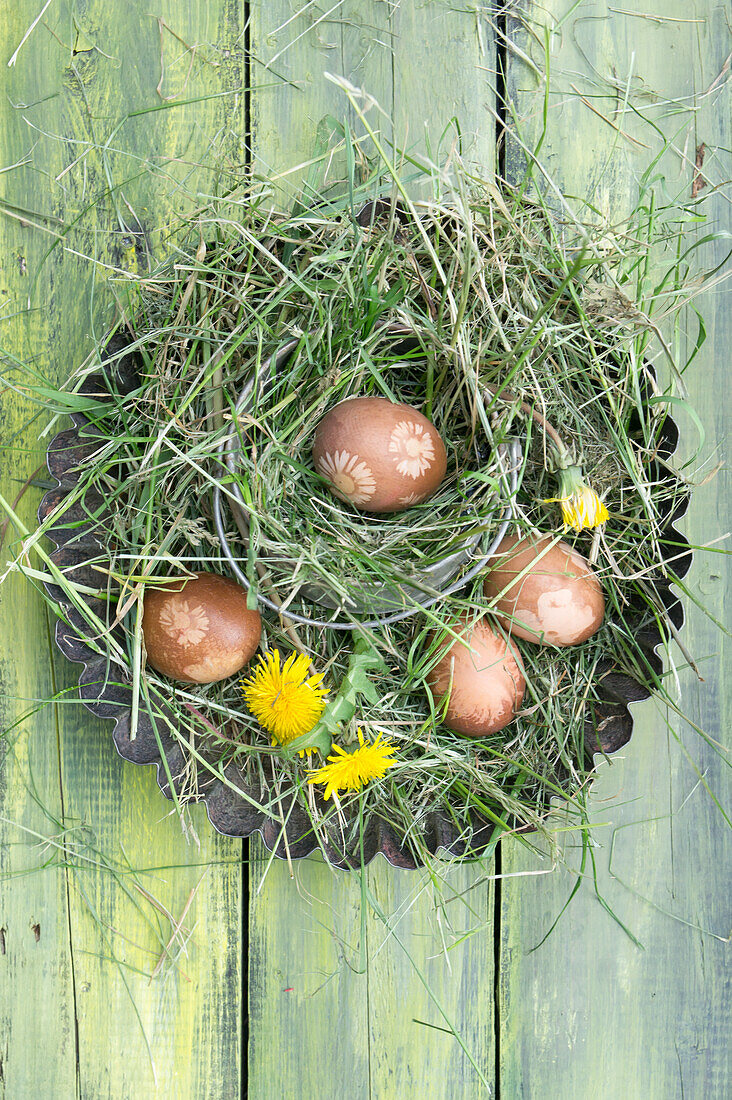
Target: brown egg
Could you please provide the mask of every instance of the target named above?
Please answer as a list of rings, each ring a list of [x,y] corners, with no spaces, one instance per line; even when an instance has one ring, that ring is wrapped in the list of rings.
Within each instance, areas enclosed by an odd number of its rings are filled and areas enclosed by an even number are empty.
[[[525,683],[521,658],[514,645],[501,636],[485,618],[473,621],[473,616],[466,613],[457,620],[453,628],[470,647],[448,636],[440,660],[426,678],[437,701],[451,689],[444,722],[450,729],[470,737],[480,738],[501,730],[512,721],[524,695]]]
[[[232,580],[217,574],[203,572],[162,588],[147,588],[144,596],[143,631],[148,663],[158,671],[175,680],[191,683],[210,683],[232,676],[248,662],[258,647],[261,633],[261,620],[258,611],[247,608],[247,595],[243,588]]]
[[[500,620],[507,631],[525,640],[558,646],[568,646],[584,642],[599,629],[604,617],[604,597],[600,584],[587,561],[567,543],[560,542],[551,547],[552,535],[522,537],[506,536],[499,545],[493,565],[484,582],[484,594],[491,600]]]
[[[425,499],[435,492],[445,475],[447,458],[444,445],[434,426],[419,412],[406,404],[395,404],[382,397],[348,398],[329,411],[318,426],[313,447],[313,458],[316,470],[327,479],[334,494],[363,511],[377,513],[401,511]]]

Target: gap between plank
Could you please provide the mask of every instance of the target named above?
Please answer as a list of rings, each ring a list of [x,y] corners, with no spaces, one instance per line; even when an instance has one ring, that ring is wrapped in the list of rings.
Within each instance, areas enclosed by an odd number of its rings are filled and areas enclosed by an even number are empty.
[[[507,68],[508,60],[506,7],[500,7],[496,14],[495,29],[496,74],[496,174],[499,187],[506,178],[506,155],[508,114],[507,105]],[[494,1099],[501,1100],[501,974],[502,952],[501,948],[502,932],[502,848],[500,839],[495,847],[494,864],[495,869],[493,915],[494,963]]]
[[[252,125],[253,67],[251,48],[251,33],[252,5],[248,1],[244,6],[243,50],[244,54],[243,65],[243,72],[245,84],[243,96],[244,100],[244,127],[245,131],[244,152],[244,158],[245,178],[251,183],[254,138]]]
[[[248,989],[249,985],[249,949],[250,945],[249,924],[252,843],[250,838],[244,838],[242,842],[241,862],[242,872],[242,890],[241,1003],[241,1043],[240,1100],[247,1100],[249,1075],[248,1073],[249,1035]]]
[[[501,1006],[500,1002],[501,986],[501,928],[502,882],[501,875],[502,861],[501,840],[495,846],[494,859],[495,876],[494,883],[493,921],[494,953],[494,1100],[500,1100],[501,1091],[500,1074],[500,1048]]]
[[[495,25],[496,77],[496,172],[499,181],[506,179],[506,146],[507,124],[506,81],[507,53],[506,37],[507,33],[507,22],[506,8],[502,6],[496,14]]]
[[[240,1100],[247,1100],[249,1089],[249,972],[251,872],[252,842],[251,837],[242,839],[241,861],[242,903],[241,966],[241,1047],[240,1070]],[[243,56],[244,94],[244,126],[245,130],[244,151],[245,178],[251,182],[253,158],[252,98],[253,66],[251,47],[251,29],[252,5],[247,1],[244,6]]]

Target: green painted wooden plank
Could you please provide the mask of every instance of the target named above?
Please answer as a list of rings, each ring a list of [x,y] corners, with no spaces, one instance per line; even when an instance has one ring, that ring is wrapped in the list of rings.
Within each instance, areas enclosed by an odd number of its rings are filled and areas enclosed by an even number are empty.
[[[385,920],[371,909],[368,923],[370,1062],[371,1095],[375,1097],[428,1097],[432,1100],[485,1096],[494,1079],[495,1059],[494,1022],[494,929],[493,862],[486,863],[485,870],[474,864],[439,869],[436,881],[426,871],[396,872],[380,858],[369,870],[368,885]]]
[[[190,815],[199,843],[184,837],[149,769],[137,769],[116,757],[108,723],[97,721],[68,694],[62,703],[25,723],[18,760],[7,764],[2,813],[10,820],[49,834],[59,831],[35,810],[23,783],[34,779],[40,799],[67,825],[75,853],[67,876],[52,870],[2,884],[0,927],[5,927],[6,955],[0,954],[3,1071],[6,1096],[239,1096],[241,1075],[241,843],[216,837],[199,808]],[[0,175],[6,207],[3,219],[3,346],[57,380],[89,351],[91,331],[103,332],[111,302],[109,271],[145,270],[148,248],[161,257],[171,225],[211,187],[211,174],[199,168],[220,154],[241,163],[244,108],[239,90],[244,81],[238,4],[159,4],[162,27],[141,1],[116,9],[99,0],[80,6],[53,5],[22,47],[14,68],[2,67],[3,168],[28,157],[28,165]],[[1,591],[8,693],[26,699],[42,698],[73,687],[78,669],[50,651],[42,605],[14,580]],[[136,882],[178,920],[196,888],[185,925],[194,931],[186,954],[151,981],[157,955],[170,934],[170,923],[138,889]],[[12,405],[4,396],[5,472],[35,467],[38,453],[12,437],[12,426],[33,410],[29,403]],[[29,0],[6,14],[7,42],[18,43],[39,11]],[[3,827],[2,863],[39,862],[40,853],[18,848],[16,826]],[[44,261],[52,237],[34,226],[43,225],[60,234],[78,218],[78,223]],[[164,110],[134,114],[164,105],[156,90],[161,74],[161,44],[166,61],[161,94],[178,97]],[[105,183],[114,195],[93,206]],[[27,499],[24,515],[31,516],[39,494]],[[158,1074],[155,1085],[146,1041]],[[21,640],[11,626],[23,622]],[[37,943],[30,925],[41,925]]]
[[[600,891],[645,947],[638,950],[599,905],[588,881],[553,934],[537,952],[530,952],[549,929],[575,881],[571,872],[503,885],[500,1068],[501,1096],[629,1098],[721,1097],[728,1094],[730,1010],[728,954],[729,832],[690,761],[666,728],[668,720],[716,794],[729,805],[726,766],[689,728],[650,702],[633,707],[636,723],[632,741],[611,765],[602,764],[591,799]],[[730,42],[723,11],[699,1],[655,0],[642,6],[553,2],[530,10],[540,41],[544,22],[551,28],[549,126],[541,157],[564,192],[589,199],[611,226],[635,203],[641,173],[661,147],[657,133],[632,110],[637,107],[674,142],[656,170],[669,196],[691,197],[696,146],[706,143],[705,169],[713,182],[729,180],[730,86],[724,70]],[[696,300],[707,320],[708,340],[686,381],[707,429],[707,471],[730,427],[728,369],[730,317],[721,286]],[[729,644],[689,601],[685,643],[702,663],[704,685],[680,668],[681,707],[714,738],[729,743]],[[716,539],[729,530],[729,472],[697,489],[684,527],[694,542]],[[540,87],[514,54],[508,87],[526,138],[536,141],[541,127]],[[691,591],[721,620],[729,573],[718,557],[699,553],[690,576]],[[718,193],[706,202],[708,222],[698,233],[729,228],[729,201]],[[504,869],[515,872],[536,869],[522,849],[504,843]],[[681,458],[696,445],[692,423],[680,410]],[[690,352],[697,325],[677,334],[681,361]],[[705,250],[705,265],[724,260],[728,241]],[[631,142],[591,111],[589,104],[649,149]],[[527,50],[528,36],[516,30],[518,46]],[[578,867],[578,854],[567,849],[571,867]],[[632,108],[622,108],[628,87]],[[571,91],[572,82],[588,103]]]
[[[357,878],[329,868],[319,857],[293,863],[291,879],[287,864],[271,863],[261,844],[252,842],[250,863],[249,1024],[248,1095],[254,1100],[275,1100],[280,1097],[364,1100],[369,1097],[368,978],[365,969],[365,940],[361,928],[361,895]]]
[[[435,162],[442,164],[453,147],[490,178],[495,165],[496,131],[495,115],[496,53],[493,25],[487,7],[472,4],[463,6],[429,0],[393,5],[391,22],[394,59],[393,119],[399,145],[420,155],[429,154]]]
[[[442,0],[406,5],[384,0],[347,0],[325,7],[274,0],[254,0],[251,19],[253,152],[255,169],[281,181],[284,192],[292,198],[306,176],[315,146],[318,122],[329,114],[342,123],[346,119],[358,136],[364,131],[345,95],[326,78],[325,73],[340,76],[375,98],[382,110],[371,108],[367,117],[386,143],[392,140],[410,152],[445,158],[456,136],[451,119],[459,121],[464,154],[485,169],[493,169],[495,154],[494,34],[491,23],[480,8],[459,9]]]
[[[292,874],[257,845],[251,860],[249,971],[249,1096],[267,1098],[284,1096],[338,1098],[431,1096],[435,1100],[486,1094],[480,1079],[492,1080],[494,1067],[493,1004],[493,894],[490,876],[474,865],[443,869],[436,885],[425,871],[397,871],[379,857],[367,868],[366,885],[385,920],[379,918],[367,899],[363,924],[360,876],[330,869],[319,857],[293,863]],[[478,1068],[477,1072],[450,1030],[454,1027]],[[326,1041],[333,1057],[321,1057],[316,1053]]]
[[[298,864],[292,881],[287,865],[269,862],[259,842],[252,842],[249,946],[249,1093],[253,1100],[274,1100],[282,1096],[369,1097],[368,979],[363,971],[366,945],[360,917],[361,889],[353,877],[331,870],[317,857]],[[326,72],[345,76],[358,85],[374,85],[389,108],[392,100],[391,60],[387,4],[340,4],[333,10],[270,1],[252,4],[251,43],[253,57],[252,142],[254,167],[277,180],[282,201],[291,203],[308,174],[320,119],[329,114],[356,124],[346,98],[322,75]],[[332,1050],[333,1058],[306,1056],[317,1050]],[[303,1052],[299,1057],[283,1056],[282,1051]]]
[[[436,1029],[448,1026],[419,977],[417,967],[489,1082],[493,1075],[493,899],[484,868],[451,868],[442,890],[444,911],[438,906],[425,874],[396,871],[379,858],[368,869],[365,883],[388,920],[389,928],[368,908],[362,940],[360,883],[355,876],[331,871],[316,857],[294,866],[294,882],[285,863],[270,864],[259,844],[253,844],[249,987],[249,1089],[254,1100],[275,1100],[282,1096],[341,1098],[408,1096],[452,1097],[486,1094],[454,1036]],[[255,166],[276,176],[297,165],[282,190],[291,200],[307,174],[320,117],[347,118],[355,134],[364,132],[343,94],[323,77],[325,70],[343,77],[375,97],[389,119],[372,110],[369,120],[415,154],[447,152],[452,136],[439,141],[452,116],[459,115],[465,153],[491,171],[494,161],[493,35],[487,20],[474,9],[456,9],[446,3],[399,5],[363,0],[318,9],[278,2],[253,4],[251,34],[254,57],[253,148]],[[307,1058],[281,1052],[308,1051]]]
[[[19,575],[5,580],[0,591],[0,802],[0,1097],[76,1095],[76,1057],[74,1027],[73,967],[68,924],[67,885],[64,873],[33,872],[39,863],[38,838],[57,831],[41,806],[57,819],[61,816],[60,766],[55,718],[52,706],[37,712],[37,700],[52,696],[54,689],[49,662],[45,606]],[[26,479],[43,459],[33,430],[22,432],[29,411],[23,399],[5,391],[0,399],[0,427],[4,443],[1,464],[0,493],[12,501]],[[0,225],[0,250],[17,268],[19,257],[17,234],[9,239],[6,222]],[[3,565],[19,548],[10,534],[0,556]],[[5,303],[11,264],[7,260],[0,272],[0,285]],[[32,499],[20,507],[25,522],[32,524]],[[30,712],[33,716],[18,726],[21,717]],[[42,1021],[38,1018],[41,1004],[44,1008]]]
[[[322,7],[304,3],[293,5],[284,0],[255,0],[251,6],[252,94],[252,144],[254,168],[277,182],[282,201],[291,203],[308,175],[311,161],[318,144],[318,123],[329,115],[341,122],[347,120],[361,133],[345,95],[324,75],[345,76],[352,84],[370,89],[389,114],[392,106],[391,30],[389,24],[390,5],[373,0],[367,3],[350,0]],[[382,129],[385,119],[376,115],[371,123]],[[337,163],[330,171],[343,172],[342,164]]]

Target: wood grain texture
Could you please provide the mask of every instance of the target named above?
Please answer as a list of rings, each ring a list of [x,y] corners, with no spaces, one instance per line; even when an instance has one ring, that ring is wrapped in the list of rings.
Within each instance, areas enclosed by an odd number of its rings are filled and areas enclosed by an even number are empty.
[[[369,905],[367,930],[368,960],[370,1081],[372,1097],[429,1097],[433,1100],[486,1096],[494,1080],[495,1058],[494,1011],[493,862],[438,868],[435,879],[425,871],[400,872],[390,867],[379,857],[369,869],[368,884],[374,900]],[[450,1029],[460,1035],[461,1046]]]
[[[253,1100],[316,1096],[328,1100],[346,1097],[361,1100],[369,1098],[368,979],[365,967],[366,944],[361,931],[361,895],[357,878],[329,868],[317,857],[293,863],[291,879],[287,864],[271,863],[261,844],[251,841],[249,929],[249,1097]]]
[[[255,167],[279,181],[283,194],[292,199],[306,177],[316,143],[318,123],[329,115],[342,122],[346,118],[358,138],[364,131],[344,93],[327,80],[326,73],[346,78],[351,84],[374,97],[382,111],[372,106],[367,117],[383,139],[422,157],[428,152],[435,160],[444,159],[457,135],[451,120],[458,120],[465,156],[491,171],[495,160],[495,129],[494,34],[487,13],[475,7],[458,8],[444,0],[405,4],[386,0],[345,0],[324,7],[294,3],[289,0],[253,0],[251,12],[253,154]],[[334,177],[342,167],[337,160],[330,168]]]
[[[251,1100],[279,1100],[281,1096],[334,1098],[446,1097],[486,1095],[478,1076],[453,1036],[437,1029],[454,1025],[489,1083],[494,1075],[492,889],[481,867],[452,868],[443,892],[449,900],[443,913],[423,873],[396,871],[379,858],[367,869],[366,886],[389,923],[386,927],[371,904],[365,901],[365,930],[361,935],[361,888],[356,876],[331,871],[317,858],[296,865],[294,882],[286,865],[276,862],[269,867],[258,895],[253,887],[250,913],[249,1024],[249,1084]],[[493,64],[493,34],[487,19],[474,10],[458,10],[444,2],[410,5],[360,0],[318,9],[279,1],[252,5],[252,48],[255,59],[252,109],[254,165],[281,179],[281,196],[291,202],[308,173],[319,120],[327,115],[347,119],[357,137],[363,132],[343,93],[323,77],[324,70],[344,77],[373,96],[395,122],[395,130],[374,108],[368,116],[383,135],[419,154],[445,155],[455,134],[448,121],[459,116],[465,151],[493,170],[494,143],[492,74],[479,66]],[[254,879],[258,890],[267,856],[253,843]],[[406,947],[452,1024],[447,1024],[405,953]],[[459,945],[451,927],[469,933]],[[332,1051],[333,1057],[318,1057],[318,1050]]]
[[[575,882],[571,872],[502,881],[500,1016],[494,1021],[492,866],[451,869],[439,899],[423,872],[397,872],[379,860],[366,872],[365,887],[373,897],[363,925],[360,881],[312,859],[289,869],[253,846],[249,931],[249,1097],[471,1099],[486,1092],[424,986],[406,948],[489,1082],[495,1061],[494,1029],[500,1029],[500,1091],[505,1098],[632,1100],[727,1096],[729,1008],[726,826],[667,727],[667,715],[646,704],[635,707],[636,731],[622,758],[602,767],[592,798],[600,890],[645,947],[637,949],[600,906],[587,882],[546,945],[534,952]],[[243,936],[240,844],[215,837],[200,812],[191,815],[201,848],[183,838],[150,773],[117,760],[108,729],[72,700],[75,669],[51,651],[43,603],[18,577],[0,587],[0,670],[3,680],[0,803],[0,1097],[238,1097],[242,1089]],[[55,0],[9,68],[0,65],[0,189],[0,345],[51,378],[63,377],[107,324],[112,296],[109,282],[165,253],[174,224],[213,183],[200,166],[220,156],[233,167],[243,164],[246,133],[242,5],[232,0],[157,3]],[[704,141],[710,181],[729,179],[728,29],[722,5],[653,0],[633,16],[602,0],[550,0],[531,10],[533,32],[549,21],[553,89],[544,159],[558,185],[593,204],[610,225],[627,211],[659,139],[638,108],[675,141],[658,166],[669,194],[691,194],[695,149]],[[436,147],[450,117],[459,116],[467,156],[493,166],[493,40],[488,15],[475,6],[367,0],[321,5],[258,0],[252,5],[254,165],[279,174],[309,159],[321,116],[354,117],[322,71],[338,72],[373,93],[396,124],[396,139],[413,150]],[[681,670],[682,706],[709,734],[723,740],[729,728],[728,651],[703,616],[691,608],[684,638],[703,663],[703,686]],[[708,455],[726,436],[730,322],[719,290],[703,300],[709,338],[688,382],[708,430]],[[12,497],[40,458],[36,423],[19,432],[33,410],[21,396],[4,390],[1,402],[3,493]],[[729,529],[727,472],[698,490],[686,526],[694,541],[714,538]],[[179,919],[193,889],[190,955],[148,981],[170,923],[134,885],[134,880]],[[534,141],[541,130],[542,86],[513,52],[508,84],[525,137]],[[697,555],[691,589],[722,618],[726,588],[719,558]],[[675,719],[673,725],[716,794],[725,799],[720,759]],[[3,12],[5,62],[43,5],[20,0]],[[34,870],[51,854],[18,826],[55,835],[65,822],[69,870]],[[519,847],[504,851],[503,871],[518,874],[536,869]],[[729,226],[729,202],[717,194],[707,204],[713,227]],[[18,725],[13,722],[55,691],[67,694]],[[301,166],[281,186],[291,198],[308,170]],[[30,525],[38,494],[33,490],[20,507]],[[153,1079],[142,1029],[154,1053],[158,1084]],[[513,24],[520,49],[538,48]],[[707,262],[725,256],[724,243],[709,247]]]
[[[379,857],[366,870],[363,900],[360,876],[331,869],[317,856],[293,864],[292,873],[257,845],[251,864],[249,967],[249,1096],[259,1098],[323,1096],[324,1100],[427,1096],[439,1100],[487,1094],[483,1083],[492,1081],[495,1057],[493,1025],[493,893],[490,871],[475,865],[445,867],[436,883],[426,871],[397,871]],[[476,1064],[476,1070],[451,1032],[454,1027]]]
[[[644,946],[639,950],[599,904],[588,880],[551,936],[536,952],[531,951],[549,929],[575,882],[572,871],[503,886],[500,1063],[502,1097],[592,1097],[598,1100],[718,1098],[728,1095],[730,1010],[729,927],[729,829],[699,781],[698,771],[729,810],[728,766],[684,722],[650,702],[633,707],[636,726],[629,746],[610,764],[603,763],[590,800],[600,893]],[[640,175],[662,147],[657,127],[673,142],[655,169],[659,194],[690,200],[696,148],[704,141],[709,187],[729,179],[730,117],[729,32],[722,6],[652,0],[634,15],[600,1],[576,6],[567,0],[532,7],[530,26],[542,38],[542,24],[552,27],[549,123],[542,158],[561,190],[590,202],[609,227],[620,222],[636,202]],[[696,300],[707,321],[708,341],[685,379],[708,434],[702,477],[716,462],[730,426],[728,368],[731,320],[723,286]],[[729,746],[729,644],[689,600],[684,642],[701,662],[703,685],[682,667],[680,707],[711,736]],[[728,470],[697,490],[683,528],[693,543],[711,541],[730,530]],[[532,145],[541,131],[540,90],[528,69],[513,56],[508,85],[524,138]],[[723,620],[726,567],[718,555],[697,553],[689,582],[692,594]],[[698,233],[729,229],[729,194],[716,193],[705,202],[707,222]],[[690,317],[675,339],[680,361],[685,362],[696,336],[696,322]],[[682,439],[678,462],[692,453],[697,439],[690,419],[678,410]],[[518,871],[532,868],[523,850],[504,844],[504,869]],[[729,241],[705,247],[704,267],[723,262]],[[530,48],[529,35],[513,25],[519,47]],[[567,845],[570,868],[578,868],[579,856]]]
[[[496,143],[496,56],[494,31],[490,10],[486,7],[419,0],[413,3],[401,3],[392,5],[393,91],[392,115],[399,144],[409,152],[422,156],[428,154],[435,163],[443,163],[454,145],[468,161],[490,177],[495,165]]]
[[[0,903],[0,1098],[40,1095],[73,1097],[76,1093],[76,1058],[73,961],[68,920],[67,885],[63,872],[39,871],[38,838],[58,832],[54,822],[62,817],[59,750],[53,705],[39,710],[37,700],[53,697],[55,689],[48,654],[46,607],[19,575],[4,581],[0,601],[0,678],[3,686],[0,702]],[[3,439],[15,438],[12,467],[3,455],[0,493],[11,501],[42,458],[33,430],[22,431],[29,411],[22,400],[5,393],[0,404],[0,427]],[[24,518],[32,524],[32,501],[21,509]],[[3,564],[13,548],[11,535],[2,554]],[[3,253],[7,255],[7,236],[3,234]],[[42,1053],[39,1042],[49,1029]],[[39,1019],[40,1005],[45,1006],[42,1024]],[[0,276],[5,289],[5,270]]]
[[[54,849],[35,847],[21,826],[48,836],[71,830],[56,862],[68,861],[68,870],[41,869],[30,877],[3,880],[0,892],[0,927],[4,929],[5,954],[0,943],[0,1097],[239,1096],[241,1068],[241,844],[214,836],[201,810],[191,815],[201,846],[183,836],[150,771],[125,765],[115,754],[109,722],[97,721],[73,698],[77,669],[51,648],[44,605],[21,578],[11,578],[2,590],[3,729],[36,701],[61,693],[60,703],[37,712],[0,743],[16,745],[3,766],[0,853],[3,872],[38,866]],[[161,25],[142,1],[115,7],[99,2],[53,5],[21,48],[14,68],[1,65],[2,163],[2,350],[35,366],[41,378],[62,379],[91,348],[90,334],[104,332],[113,300],[109,278],[146,270],[150,255],[163,256],[170,228],[212,184],[210,174],[197,167],[216,155],[241,160],[241,28],[237,4],[158,4]],[[21,436],[15,432],[36,410],[30,402],[6,389],[2,397],[4,491],[12,499],[23,477],[37,466],[46,447],[36,441],[40,420]],[[184,954],[149,980],[172,926],[155,905],[159,902],[178,920],[197,886],[185,924],[193,933]],[[40,10],[28,0],[5,11],[4,62]],[[34,490],[23,501],[22,515],[31,528],[38,495]],[[160,95],[204,101],[182,105],[155,94],[161,75],[161,47],[166,67]],[[22,376],[7,361],[2,372],[7,383],[17,384]]]

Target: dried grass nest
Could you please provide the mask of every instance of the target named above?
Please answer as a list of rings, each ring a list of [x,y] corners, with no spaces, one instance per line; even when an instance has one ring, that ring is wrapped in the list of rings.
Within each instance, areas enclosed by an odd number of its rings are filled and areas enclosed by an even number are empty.
[[[84,702],[115,721],[115,744],[127,759],[157,764],[161,786],[182,814],[189,802],[205,798],[211,822],[222,831],[244,836],[258,828],[277,855],[299,856],[320,847],[335,865],[358,864],[380,850],[402,867],[424,862],[441,847],[468,857],[489,851],[503,832],[542,830],[551,797],[560,796],[583,823],[586,792],[598,754],[613,752],[631,736],[629,701],[666,691],[657,646],[677,633],[682,611],[672,589],[689,567],[689,546],[672,526],[687,506],[687,487],[671,460],[677,439],[667,397],[647,356],[654,325],[644,310],[643,264],[632,224],[612,238],[549,213],[541,198],[485,183],[457,166],[449,191],[429,173],[386,192],[383,166],[370,167],[358,186],[334,186],[291,213],[275,211],[267,187],[257,185],[202,210],[171,260],[127,289],[114,330],[58,396],[75,423],[49,446],[49,468],[60,484],[41,504],[41,527],[59,546],[49,557],[49,594],[60,616],[56,640],[67,655],[85,664],[79,685]],[[203,687],[169,682],[144,665],[139,598],[150,578],[200,570],[230,572],[210,509],[216,484],[229,501],[233,477],[249,505],[249,548],[226,508],[226,536],[253,588],[307,617],[314,607],[297,585],[316,582],[341,593],[351,585],[392,580],[412,552],[425,560],[453,539],[468,496],[474,508],[465,529],[494,532],[507,499],[494,462],[500,443],[518,438],[523,455],[518,488],[511,501],[516,529],[562,532],[548,441],[527,406],[554,424],[610,511],[605,526],[570,537],[601,577],[607,605],[605,624],[589,642],[563,651],[519,642],[528,680],[523,708],[509,728],[476,743],[442,727],[420,681],[428,634],[457,612],[481,606],[481,577],[448,599],[393,625],[342,632],[299,624],[296,637],[335,694],[346,680],[357,640],[379,656],[367,673],[374,691],[359,695],[340,740],[389,734],[398,764],[360,791],[327,803],[307,780],[308,761],[273,744],[245,707],[238,678]],[[423,408],[438,422],[456,461],[439,500],[394,516],[363,518],[324,494],[306,460],[314,426],[322,410],[348,393],[382,394]],[[242,384],[289,340],[297,344],[253,418],[258,438],[233,476],[220,452]],[[292,653],[294,636],[277,614],[265,612],[262,645]]]

